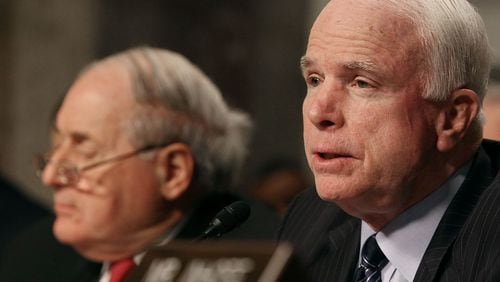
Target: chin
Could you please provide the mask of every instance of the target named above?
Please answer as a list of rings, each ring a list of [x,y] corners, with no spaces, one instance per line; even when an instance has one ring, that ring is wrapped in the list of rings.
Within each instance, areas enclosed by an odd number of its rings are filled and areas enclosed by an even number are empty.
[[[84,241],[85,237],[83,230],[81,230],[81,225],[77,225],[65,219],[58,219],[54,222],[53,229],[53,233],[57,240],[64,244],[70,245],[72,246],[77,244],[80,242]]]
[[[358,198],[363,193],[363,189],[352,183],[348,179],[336,178],[331,178],[323,179],[325,178],[320,178],[315,180],[316,190],[320,198],[325,201],[334,202],[343,201],[347,201]]]

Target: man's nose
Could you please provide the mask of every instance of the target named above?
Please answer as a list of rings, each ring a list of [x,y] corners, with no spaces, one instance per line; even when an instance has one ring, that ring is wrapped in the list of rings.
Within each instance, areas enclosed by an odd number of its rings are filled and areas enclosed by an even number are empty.
[[[313,125],[319,129],[324,130],[332,128],[338,128],[342,126],[344,122],[342,112],[343,96],[341,88],[332,84],[331,85],[323,84],[322,86],[307,94],[303,104],[303,112],[304,118],[310,121]]]
[[[67,163],[66,154],[63,149],[59,149],[54,151],[44,169],[42,173],[42,181],[44,185],[49,186],[55,188],[62,187],[69,184],[70,180],[68,176],[68,165],[64,165]]]
[[[44,169],[42,173],[42,178],[41,178],[44,185],[47,186],[51,187],[60,186],[60,177],[58,171],[58,165],[50,160],[47,164]]]

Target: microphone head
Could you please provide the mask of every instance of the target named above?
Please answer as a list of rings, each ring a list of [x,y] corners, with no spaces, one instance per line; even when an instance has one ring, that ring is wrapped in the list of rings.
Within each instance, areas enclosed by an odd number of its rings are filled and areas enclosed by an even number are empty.
[[[218,213],[217,213],[212,222],[211,225],[217,226],[220,235],[221,234],[228,232],[237,227],[247,220],[249,216],[251,211],[250,206],[246,203],[242,201],[237,201],[225,207]]]

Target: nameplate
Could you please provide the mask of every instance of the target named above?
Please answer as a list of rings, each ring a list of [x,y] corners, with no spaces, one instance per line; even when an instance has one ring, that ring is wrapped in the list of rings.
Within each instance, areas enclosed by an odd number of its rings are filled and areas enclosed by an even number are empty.
[[[150,249],[146,254],[140,264],[127,280],[127,282],[234,282],[249,282],[260,281],[264,282],[287,281],[300,281],[298,276],[290,274],[291,269],[286,269],[291,267],[292,249],[290,245],[283,243],[242,242],[238,241],[208,241],[199,242],[175,241],[163,246]],[[289,273],[285,281],[285,272]]]

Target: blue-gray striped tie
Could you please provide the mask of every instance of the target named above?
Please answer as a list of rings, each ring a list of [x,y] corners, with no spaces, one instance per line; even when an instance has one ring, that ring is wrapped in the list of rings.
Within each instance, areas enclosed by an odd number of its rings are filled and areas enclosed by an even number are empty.
[[[374,235],[371,235],[365,243],[362,250],[361,257],[361,262],[359,268],[357,269],[355,281],[360,282],[381,282],[381,274],[380,270],[388,263],[388,260],[380,249],[377,243]]]

